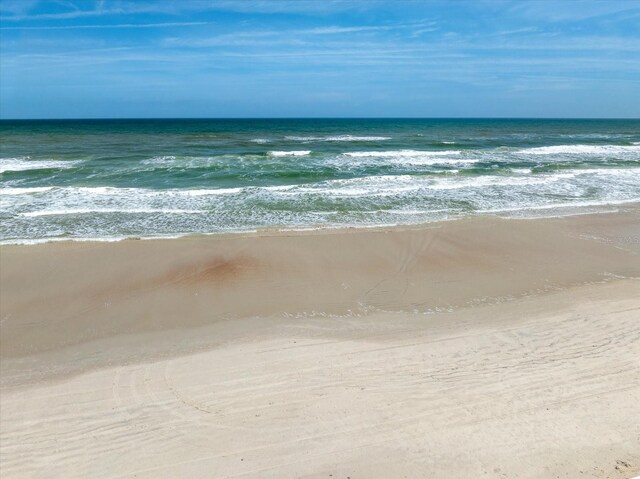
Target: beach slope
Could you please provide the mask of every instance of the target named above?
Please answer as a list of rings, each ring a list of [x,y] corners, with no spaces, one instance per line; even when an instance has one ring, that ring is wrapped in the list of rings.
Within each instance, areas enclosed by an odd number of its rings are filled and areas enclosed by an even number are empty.
[[[0,247],[1,352],[0,469],[3,477],[257,477],[519,477],[632,477],[640,471],[640,211],[631,207],[626,212],[533,220],[470,219],[407,229],[223,236],[112,243],[66,243]]]

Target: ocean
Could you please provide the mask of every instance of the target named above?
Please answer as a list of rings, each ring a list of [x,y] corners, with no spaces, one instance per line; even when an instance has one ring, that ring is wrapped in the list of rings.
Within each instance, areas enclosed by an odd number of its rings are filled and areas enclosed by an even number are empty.
[[[67,240],[110,240],[269,230],[303,230],[324,228],[411,225],[478,215],[495,215],[511,217],[552,216],[598,211],[640,201],[640,120],[414,119],[306,119],[164,120],[106,120],[0,121],[0,241],[4,244]]]

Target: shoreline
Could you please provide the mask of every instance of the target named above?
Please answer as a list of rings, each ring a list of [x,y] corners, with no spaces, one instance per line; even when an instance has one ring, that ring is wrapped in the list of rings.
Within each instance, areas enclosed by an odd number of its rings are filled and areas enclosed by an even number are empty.
[[[596,204],[591,206],[577,205],[568,205],[564,206],[550,205],[525,209],[502,210],[494,212],[480,212],[476,214],[457,216],[418,223],[379,225],[371,225],[361,224],[349,226],[338,225],[334,226],[276,227],[266,227],[248,230],[213,232],[209,233],[197,232],[177,233],[164,236],[146,236],[66,238],[44,238],[0,240],[0,248],[10,246],[33,246],[52,243],[117,243],[129,241],[161,241],[200,238],[220,237],[224,238],[260,236],[287,236],[292,235],[344,233],[362,231],[400,231],[427,228],[433,225],[444,224],[451,222],[472,220],[477,219],[522,220],[526,221],[564,218],[568,217],[626,213],[640,210],[640,200],[634,199],[615,202]],[[585,208],[589,209],[547,216],[530,216],[502,215],[498,214],[508,211],[518,212],[555,209]]]
[[[633,425],[640,412],[640,208],[619,212],[514,221],[493,217],[476,217],[411,228],[193,237],[158,241],[72,242],[0,247],[0,462],[7,477],[31,477],[43,470],[60,477],[210,477],[213,470],[218,477],[469,477],[630,477],[640,474],[640,443]]]
[[[2,297],[2,356],[24,355],[76,343],[88,338],[77,336],[76,329],[98,331],[96,338],[117,333],[126,324],[134,330],[171,329],[174,321],[166,311],[190,312],[185,324],[198,326],[224,319],[291,314],[324,313],[333,315],[390,311],[432,313],[565,289],[573,286],[640,277],[640,207],[623,212],[514,220],[495,217],[472,217],[417,226],[389,228],[286,231],[252,234],[193,235],[185,237],[147,241],[129,239],[116,242],[55,242],[24,247],[20,245],[0,246]],[[81,324],[53,343],[48,332],[31,331],[44,341],[25,348],[11,337],[18,322],[27,320],[47,324],[50,311],[46,304],[62,306],[55,316],[61,325],[77,321]],[[133,318],[113,328],[103,327],[113,315],[130,315],[133,306]],[[155,300],[167,301],[168,311],[154,306]],[[255,296],[250,303],[242,299],[247,293]],[[153,298],[166,292],[168,298]],[[142,318],[145,313],[157,319]],[[100,318],[92,319],[89,310]]]

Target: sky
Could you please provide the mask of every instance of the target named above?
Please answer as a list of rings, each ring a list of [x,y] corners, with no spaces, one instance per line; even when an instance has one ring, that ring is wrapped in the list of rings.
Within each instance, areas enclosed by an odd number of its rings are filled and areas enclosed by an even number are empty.
[[[292,117],[553,117],[640,118],[640,0],[412,0],[0,0],[0,118]]]

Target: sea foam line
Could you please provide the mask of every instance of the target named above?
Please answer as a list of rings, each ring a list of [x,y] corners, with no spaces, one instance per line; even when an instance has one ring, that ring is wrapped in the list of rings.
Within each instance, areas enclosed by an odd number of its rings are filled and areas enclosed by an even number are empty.
[[[314,136],[285,136],[285,139],[295,141],[316,141],[339,142],[359,141],[363,142],[368,141],[383,141],[390,140],[392,137],[378,136],[365,136],[343,135],[338,135],[334,136],[328,136],[324,137]]]
[[[539,155],[562,154],[582,154],[591,155],[595,154],[634,153],[640,153],[640,145],[581,145],[561,145],[530,148],[519,150],[518,153],[523,154]]]
[[[428,185],[428,189],[439,190],[449,190],[467,188],[499,187],[510,186],[518,186],[541,185],[552,183],[565,179],[570,179],[576,176],[574,173],[564,173],[559,174],[540,176],[532,176],[528,177],[523,175],[519,176],[503,177],[499,176],[493,177],[476,177],[472,179],[464,180],[453,180],[448,179],[438,180],[434,184]]]
[[[600,201],[586,201],[570,202],[541,205],[527,206],[523,206],[504,208],[475,210],[475,212],[480,214],[491,213],[510,212],[534,210],[546,210],[572,208],[607,206],[612,206],[635,203],[640,203],[640,197],[621,200],[608,200],[604,199]]]
[[[14,188],[9,187],[7,188],[0,188],[0,195],[4,196],[4,195],[8,196],[30,194],[40,193],[52,190],[55,187],[36,187]]]
[[[3,173],[11,171],[22,171],[48,169],[61,169],[72,168],[83,160],[70,160],[66,161],[52,160],[31,160],[30,157],[24,156],[26,157],[0,158],[0,173]]]
[[[292,156],[306,156],[310,154],[312,152],[309,150],[296,150],[292,151],[270,151],[267,153],[271,156],[277,157]]]
[[[28,238],[5,239],[0,241],[0,245],[25,245],[25,246],[67,241],[82,242],[118,242],[130,238],[123,236],[115,236],[113,237],[77,237],[79,238],[65,237],[39,238],[28,239]]]
[[[367,158],[371,157],[376,158],[412,158],[435,157],[445,157],[453,155],[461,155],[461,150],[441,151],[425,151],[405,149],[405,150],[374,151],[346,152],[342,154],[346,156],[359,158],[362,157]]]
[[[68,209],[44,210],[19,213],[20,216],[29,217],[54,216],[68,215],[89,214],[95,213],[100,214],[116,213],[135,214],[196,214],[203,213],[203,210],[169,209],[161,209],[143,208],[133,209],[111,208],[102,209],[102,208],[72,208]]]
[[[395,150],[389,151],[368,151],[346,152],[342,154],[343,157],[354,158],[356,161],[365,162],[385,163],[400,166],[426,166],[442,164],[471,164],[479,162],[481,159],[473,158],[460,158],[462,151],[458,150],[444,151]]]

